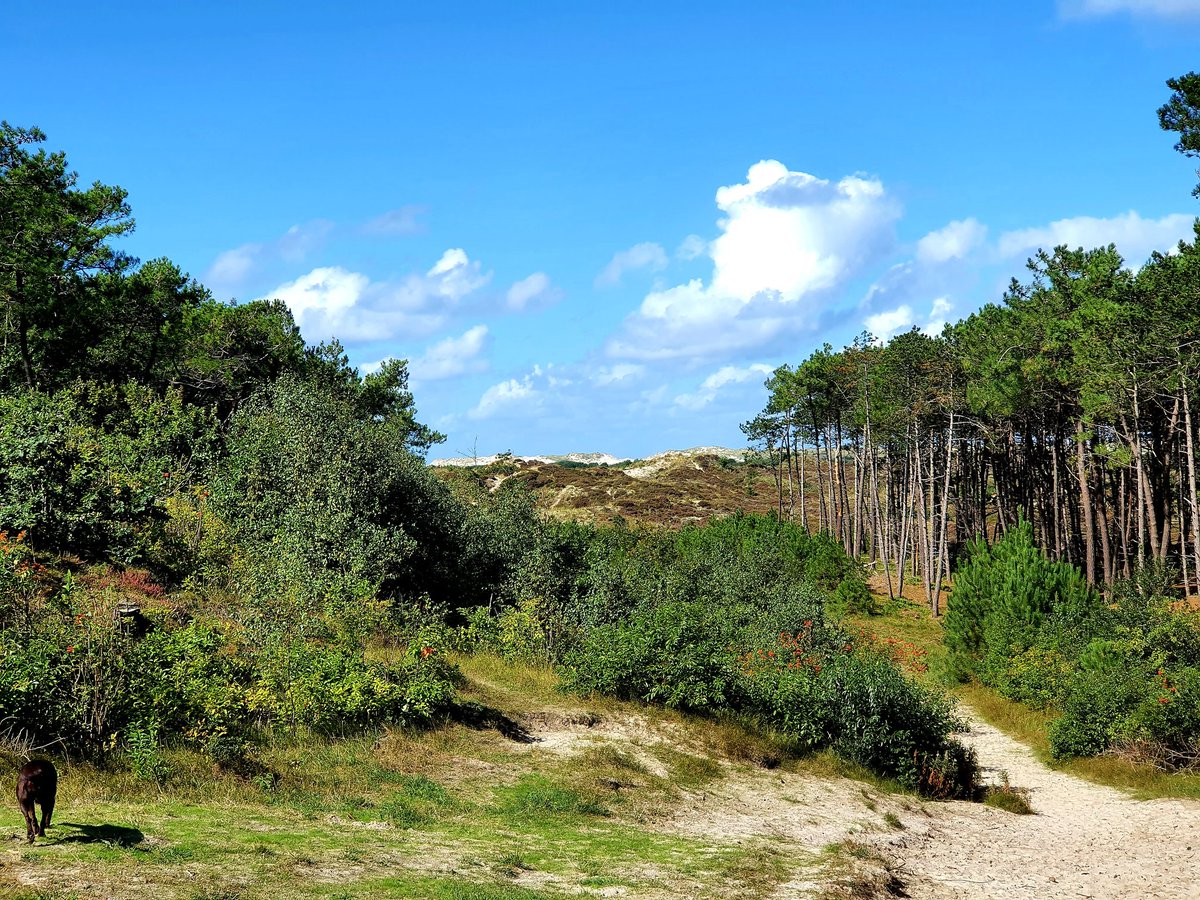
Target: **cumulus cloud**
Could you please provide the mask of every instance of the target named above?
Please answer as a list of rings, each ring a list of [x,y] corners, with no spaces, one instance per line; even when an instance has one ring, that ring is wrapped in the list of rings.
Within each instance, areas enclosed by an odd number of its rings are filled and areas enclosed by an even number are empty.
[[[386,212],[370,220],[362,225],[360,230],[365,234],[383,236],[406,236],[425,232],[424,223],[419,219],[428,212],[428,208],[421,205],[409,204]]]
[[[482,358],[489,332],[485,325],[476,325],[460,336],[443,339],[430,347],[420,356],[409,361],[409,370],[414,382],[439,380],[486,371],[488,367],[487,361]]]
[[[276,240],[264,242],[250,242],[220,253],[206,271],[202,279],[215,293],[235,295],[243,290],[250,279],[279,261],[290,263],[300,262],[322,247],[334,227],[332,222],[320,218],[307,223],[292,226]]]
[[[972,217],[964,220],[952,221],[941,229],[932,232],[921,238],[917,245],[917,259],[924,263],[940,263],[965,257],[985,241],[988,229]]]
[[[1059,220],[1043,226],[1006,232],[999,237],[996,250],[1003,259],[1027,256],[1039,248],[1049,251],[1061,244],[1073,249],[1080,247],[1088,249],[1114,244],[1129,265],[1138,266],[1145,262],[1154,250],[1167,251],[1175,247],[1179,241],[1193,236],[1193,216],[1185,214],[1171,214],[1158,219],[1144,219],[1135,210],[1108,219],[1083,216]]]
[[[893,309],[882,311],[866,318],[864,325],[878,341],[885,342],[900,332],[907,331],[917,325],[917,318],[912,306],[907,303]],[[934,299],[926,316],[920,326],[922,332],[930,336],[940,335],[943,330],[954,307],[950,299],[944,296]]]
[[[430,334],[446,323],[449,315],[464,298],[486,285],[491,277],[461,249],[455,248],[446,251],[425,275],[411,275],[395,281],[373,282],[365,275],[337,267],[321,267],[279,286],[265,296],[281,299],[286,303],[309,341],[335,337],[348,344],[389,339],[401,334],[421,336]]]
[[[741,368],[730,365],[722,367],[705,378],[695,392],[677,395],[673,400],[676,406],[693,411],[697,411],[711,404],[718,396],[724,387],[731,384],[740,384],[752,379],[761,381],[772,374],[772,368],[764,364],[754,364]]]
[[[1062,15],[1067,18],[1101,17],[1121,13],[1127,13],[1135,17],[1174,19],[1200,19],[1200,0],[1060,0],[1059,8]]]
[[[944,329],[954,308],[953,304],[949,297],[939,297],[934,300],[928,317],[922,329],[925,334],[932,336],[940,335]]]
[[[508,309],[519,312],[551,305],[561,299],[561,291],[552,285],[549,277],[544,272],[536,272],[514,283],[506,292],[505,301]]]
[[[643,242],[615,254],[612,259],[594,280],[597,287],[604,287],[618,284],[626,273],[642,269],[653,271],[660,271],[668,265],[667,255],[659,243]]]
[[[512,378],[496,383],[486,389],[475,406],[467,414],[468,418],[475,420],[511,415],[523,417],[541,412],[546,402],[558,391],[571,386],[573,381],[556,373],[553,365],[543,367],[535,365],[531,371],[520,378]]]
[[[611,356],[639,359],[693,358],[745,351],[759,347],[786,331],[810,328],[816,324],[822,303],[890,248],[899,207],[877,180],[854,174],[834,183],[803,172],[789,171],[782,163],[771,160],[752,165],[744,183],[720,188],[716,196],[721,234],[707,246],[714,268],[708,284],[700,279],[650,293],[605,348]]]
[[[912,306],[905,304],[894,309],[885,311],[869,316],[865,321],[866,328],[877,338],[885,341],[899,332],[908,330],[914,322]]]

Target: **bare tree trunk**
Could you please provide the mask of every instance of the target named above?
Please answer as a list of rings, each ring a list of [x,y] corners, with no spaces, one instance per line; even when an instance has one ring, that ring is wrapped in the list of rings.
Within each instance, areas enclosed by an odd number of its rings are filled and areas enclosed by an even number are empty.
[[[954,433],[954,410],[951,406],[949,418],[946,447],[946,460],[943,486],[942,509],[940,527],[940,538],[935,569],[935,579],[932,606],[932,613],[935,618],[940,615],[940,600],[942,588],[943,569],[944,565],[948,568],[947,547],[948,514]]]
[[[1094,523],[1090,487],[1090,472],[1085,460],[1085,440],[1081,418],[1076,418],[1076,459],[1080,489],[1080,501],[1082,510],[1085,550],[1085,574],[1088,584],[1095,585],[1095,546]]]
[[[925,491],[924,464],[921,457],[921,451],[918,432],[918,438],[914,443],[914,469],[916,476],[914,487],[914,504],[917,514],[914,537],[914,573],[919,558],[921,570],[921,578],[925,593],[926,604],[932,606],[932,596],[929,575],[931,568],[929,554],[929,540],[930,524],[927,520],[927,499]]]
[[[1200,593],[1200,527],[1197,527],[1197,517],[1200,512],[1200,507],[1197,500],[1197,482],[1195,470],[1195,460],[1193,440],[1193,427],[1190,412],[1190,403],[1188,393],[1188,384],[1185,376],[1182,392],[1186,441],[1186,449],[1188,488],[1191,514],[1191,528],[1195,557],[1195,568],[1197,584],[1197,593]]]
[[[816,469],[816,477],[818,484],[819,495],[818,518],[818,531],[826,531],[830,521],[827,507],[824,480],[821,467],[821,455],[820,450],[822,431],[817,428],[815,415],[813,419]]]
[[[900,489],[897,493],[897,499],[900,504],[900,526],[897,547],[897,593],[903,597],[905,569],[909,548],[912,507],[912,490],[911,453],[905,453]],[[906,426],[906,442],[911,439],[911,426]]]
[[[798,461],[799,469],[799,484],[801,511],[801,517],[805,531],[809,530],[809,525],[807,509],[806,490],[806,450],[803,443],[803,439],[798,437],[799,447]]]

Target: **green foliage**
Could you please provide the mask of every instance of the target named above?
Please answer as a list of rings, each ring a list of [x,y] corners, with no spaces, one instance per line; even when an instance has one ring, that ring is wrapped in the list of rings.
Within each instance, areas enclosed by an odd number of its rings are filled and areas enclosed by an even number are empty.
[[[562,683],[569,690],[645,701],[707,714],[732,711],[764,721],[804,749],[830,748],[875,772],[934,796],[969,796],[977,773],[972,756],[948,736],[958,726],[946,699],[909,681],[892,662],[869,651],[856,651],[851,637],[825,621],[822,596],[804,574],[831,581],[841,572],[843,604],[850,602],[861,589],[861,576],[836,543],[767,517],[739,516],[669,535],[617,531],[596,536],[602,547],[585,554],[590,569],[576,584],[589,592],[570,601],[588,611],[578,621],[579,635],[562,657]],[[609,619],[596,611],[616,608],[623,612]]]
[[[638,699],[693,711],[714,712],[730,705],[736,660],[728,647],[735,636],[724,610],[703,604],[675,602],[639,611],[627,625],[603,625],[591,630],[584,641],[564,659],[563,681],[565,688],[582,693],[603,693],[623,699]]]
[[[1178,132],[1179,138],[1174,148],[1185,156],[1192,157],[1200,156],[1200,74],[1190,72],[1179,77],[1168,79],[1167,85],[1173,92],[1167,103],[1158,109],[1158,116],[1162,130]],[[1200,196],[1200,183],[1193,190],[1193,196]]]
[[[444,659],[439,649],[428,645],[412,646],[400,660],[388,663],[365,659],[360,647],[295,641],[271,647],[262,657],[260,688],[270,695],[269,709],[275,719],[294,728],[302,727],[325,733],[381,724],[424,725],[447,710],[455,697],[455,671]]]
[[[232,421],[228,439],[228,454],[212,484],[214,505],[244,551],[235,573],[240,590],[271,605],[336,616],[346,607],[356,608],[378,594],[443,594],[455,581],[461,514],[447,492],[406,447],[407,421],[363,419],[351,401],[323,392],[313,383],[284,377],[247,404]]]
[[[1057,757],[1088,756],[1122,748],[1166,767],[1190,762],[1200,741],[1200,690],[1196,682],[1200,663],[1200,629],[1196,614],[1174,609],[1169,596],[1175,576],[1158,565],[1147,565],[1134,578],[1115,587],[1111,603],[1102,603],[1074,568],[1048,560],[1034,547],[1029,526],[1020,526],[990,548],[977,545],[957,575],[945,622],[947,644],[954,649],[958,665],[1009,699],[1060,713],[1050,727],[1050,751]]]
[[[176,556],[170,537],[164,528],[166,499],[187,488],[217,450],[216,423],[207,411],[184,405],[177,391],[163,396],[131,383],[121,388],[81,382],[52,394],[24,390],[0,395],[0,528],[27,531],[31,542],[42,549],[67,550],[130,563],[142,561],[164,564]]]
[[[828,676],[836,692],[834,702],[837,713],[836,734],[832,746],[841,755],[877,773],[894,778],[907,787],[937,797],[970,797],[978,770],[973,753],[947,737],[961,727],[947,698],[905,677],[892,662],[872,654],[832,656]]]
[[[944,625],[947,645],[951,651],[971,658],[982,681],[993,685],[999,682],[1012,659],[1026,653],[1037,644],[1040,636],[1086,617],[1098,606],[1098,599],[1078,571],[1068,564],[1048,560],[1033,543],[1031,526],[1023,522],[990,547],[976,541],[955,577],[955,586],[948,605]]]
[[[20,129],[0,121],[0,298],[6,307],[0,353],[0,388],[61,384],[80,373],[71,369],[85,358],[90,336],[85,325],[98,321],[93,280],[98,274],[123,272],[132,260],[109,245],[110,239],[130,232],[134,225],[124,190],[96,182],[88,189],[77,188],[78,176],[68,170],[65,154],[27,149],[46,140],[38,128]]]

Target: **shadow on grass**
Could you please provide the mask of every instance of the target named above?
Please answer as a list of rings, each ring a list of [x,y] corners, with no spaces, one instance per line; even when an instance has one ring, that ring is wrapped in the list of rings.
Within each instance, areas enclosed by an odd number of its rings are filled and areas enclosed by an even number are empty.
[[[524,744],[534,743],[537,739],[520,724],[497,709],[472,701],[458,703],[450,715],[451,720],[457,723],[476,730],[495,730],[507,739]]]
[[[55,843],[107,844],[125,848],[136,846],[143,841],[144,835],[139,829],[130,827],[108,824],[92,825],[64,822],[56,824],[54,828],[75,829],[75,833],[65,835],[57,839]]]

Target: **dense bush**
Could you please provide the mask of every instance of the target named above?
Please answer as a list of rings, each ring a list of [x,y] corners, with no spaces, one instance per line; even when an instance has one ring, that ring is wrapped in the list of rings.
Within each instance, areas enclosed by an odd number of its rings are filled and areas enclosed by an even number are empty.
[[[509,655],[527,655],[530,643],[544,650],[551,608],[561,634],[560,672],[565,689],[655,703],[705,714],[735,712],[771,725],[807,749],[828,747],[871,770],[934,796],[967,796],[971,791],[976,773],[972,756],[948,737],[958,727],[947,700],[907,679],[895,664],[872,649],[859,648],[847,634],[825,620],[826,595],[817,585],[852,585],[845,591],[852,597],[861,574],[828,536],[812,536],[775,518],[742,515],[673,533],[625,528],[585,530],[586,550],[566,555],[576,575],[548,589],[545,596],[555,598],[535,607],[525,602],[491,617],[476,612],[465,631],[479,641]],[[580,538],[578,525],[559,534]]]
[[[1102,602],[1070,565],[1045,559],[1032,543],[1029,526],[1020,526],[990,548],[975,546],[956,578],[945,621],[946,642],[955,652],[958,667],[1012,700],[1058,713],[1050,728],[1050,749],[1056,757],[1092,755],[1117,750],[1167,766],[1192,765],[1200,756],[1200,623],[1196,614],[1177,608],[1167,593],[1174,579],[1160,567],[1148,566],[1135,578],[1115,586],[1109,602]]]
[[[274,603],[283,597],[308,610],[335,610],[339,605],[379,594],[441,592],[453,579],[452,563],[460,529],[459,511],[444,488],[406,447],[404,429],[397,430],[389,420],[362,419],[354,403],[305,381],[285,378],[247,403],[230,424],[227,455],[212,485],[214,505],[243,551],[236,581],[242,592]]]
[[[0,395],[0,528],[25,532],[40,549],[74,552],[127,562],[161,563],[173,556],[164,524],[166,498],[188,487],[214,458],[217,448],[216,424],[210,412],[183,404],[178,391],[161,395],[135,384],[117,387],[81,382],[52,394],[28,389]]]
[[[22,541],[0,536],[0,583],[8,597],[23,591],[23,608],[0,628],[0,721],[5,732],[97,759],[124,745],[150,774],[159,771],[154,752],[160,740],[201,749],[221,763],[243,760],[262,728],[281,727],[335,731],[383,723],[417,725],[429,722],[453,703],[456,675],[434,633],[413,631],[385,660],[368,656],[359,637],[322,628],[322,621],[245,622],[203,614],[193,617],[174,605],[144,571],[91,570],[78,577],[50,572],[34,561]],[[116,615],[117,608],[135,599],[143,611],[131,621]]]

